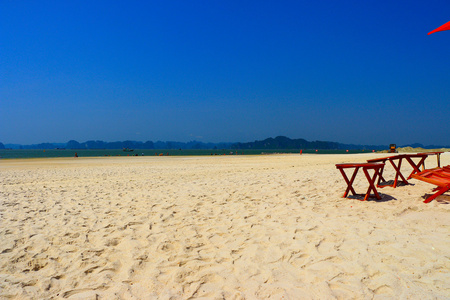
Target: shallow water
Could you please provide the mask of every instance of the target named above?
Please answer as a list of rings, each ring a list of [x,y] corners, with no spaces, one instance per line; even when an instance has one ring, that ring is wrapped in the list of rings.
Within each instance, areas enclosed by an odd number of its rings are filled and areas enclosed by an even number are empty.
[[[76,153],[80,157],[113,156],[158,156],[162,155],[167,156],[192,156],[215,155],[254,155],[280,153],[300,153],[300,150],[296,149],[256,150],[242,150],[220,149],[213,149],[207,150],[203,149],[199,150],[195,149],[184,149],[180,150],[176,149],[136,149],[130,152],[124,151],[120,149],[94,149],[90,150],[76,149],[50,149],[45,150],[27,149],[14,149],[4,150],[0,150],[0,158],[4,159],[23,158],[43,158],[66,157],[74,157]],[[302,153],[333,154],[340,154],[369,153],[373,151],[367,150],[349,150],[347,153],[346,150],[302,150]]]

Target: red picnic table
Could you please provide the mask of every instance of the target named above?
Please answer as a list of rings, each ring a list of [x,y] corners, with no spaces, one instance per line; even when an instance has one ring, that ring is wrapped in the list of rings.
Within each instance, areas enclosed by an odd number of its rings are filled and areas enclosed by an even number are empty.
[[[381,197],[378,193],[375,186],[375,182],[378,175],[380,175],[384,167],[384,163],[345,163],[341,164],[336,164],[336,168],[339,169],[347,184],[347,188],[343,196],[345,199],[350,191],[353,195],[357,195],[355,191],[352,186],[357,174],[361,167],[369,183],[369,187],[364,197],[363,201],[367,200],[370,195],[370,192],[373,191],[377,199],[381,199]],[[344,170],[349,168],[354,168],[354,170],[351,179],[349,180]],[[367,170],[374,170],[374,175],[373,173],[372,178]]]
[[[407,180],[410,179],[412,174],[420,173],[420,167],[424,165],[425,160],[429,155],[426,153],[419,153],[417,154],[403,154],[381,158],[367,160],[368,163],[384,163],[388,160],[396,171],[394,182],[393,184],[380,184],[381,180],[386,181],[383,176],[384,167],[380,172],[380,175],[376,186],[382,188],[388,186],[397,187],[399,177],[404,184],[409,184]],[[407,179],[403,176],[401,172],[401,166],[404,158],[412,166],[413,170]],[[412,158],[420,158],[419,162],[417,163],[412,160]],[[398,161],[397,164],[394,162]]]

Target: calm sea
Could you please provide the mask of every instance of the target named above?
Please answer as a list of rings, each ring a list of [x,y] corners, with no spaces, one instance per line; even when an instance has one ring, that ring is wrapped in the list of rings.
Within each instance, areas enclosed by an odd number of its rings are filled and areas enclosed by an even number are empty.
[[[300,153],[299,149],[285,150],[235,150],[233,151],[229,149],[199,150],[173,150],[141,149],[137,149],[131,152],[127,152],[119,149],[111,150],[104,149],[96,150],[71,150],[67,149],[55,150],[15,150],[17,149],[5,150],[1,149],[0,152],[0,159],[29,158],[44,158],[67,157],[74,157],[76,153],[80,157],[118,156],[158,156],[162,155],[177,156],[193,156],[216,155],[254,155],[280,153]],[[349,150],[348,152],[345,150],[318,150],[317,152],[314,150],[303,150],[303,153],[330,154],[338,154],[367,153],[373,151],[367,150]]]

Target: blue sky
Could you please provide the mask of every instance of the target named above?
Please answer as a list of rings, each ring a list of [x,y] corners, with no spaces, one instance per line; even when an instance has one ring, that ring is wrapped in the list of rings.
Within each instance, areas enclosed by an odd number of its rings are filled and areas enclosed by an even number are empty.
[[[176,1],[16,1],[2,0],[0,4],[0,143],[29,143],[97,140],[114,141],[122,140],[163,141],[245,142],[283,135],[288,137],[362,144],[382,144],[397,143],[450,144],[450,86],[449,81],[450,59],[450,31],[439,32],[428,36],[428,32],[450,20],[450,1]]]

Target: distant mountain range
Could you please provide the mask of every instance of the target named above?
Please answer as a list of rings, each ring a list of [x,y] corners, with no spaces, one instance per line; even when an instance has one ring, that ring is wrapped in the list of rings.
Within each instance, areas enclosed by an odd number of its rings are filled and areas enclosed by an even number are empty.
[[[182,142],[168,141],[165,142],[161,141],[154,142],[150,141],[143,142],[137,141],[129,141],[106,142],[97,140],[93,140],[84,142],[80,142],[72,140],[66,143],[44,143],[28,145],[12,144],[2,144],[0,141],[0,149],[121,149],[125,148],[132,149],[234,149],[238,150],[253,149],[317,149],[338,150],[342,149],[355,150],[387,150],[389,145],[368,145],[344,144],[336,142],[322,141],[309,141],[302,139],[292,139],[283,136],[279,136],[274,138],[268,138],[264,140],[242,143],[207,143],[196,141],[191,141],[186,143]],[[431,149],[444,148],[450,148],[450,146],[434,145],[425,146],[418,143],[406,145],[396,145],[399,147],[407,147]]]

